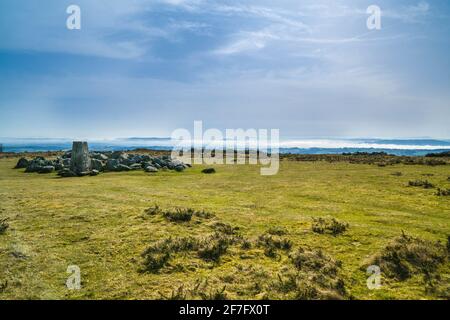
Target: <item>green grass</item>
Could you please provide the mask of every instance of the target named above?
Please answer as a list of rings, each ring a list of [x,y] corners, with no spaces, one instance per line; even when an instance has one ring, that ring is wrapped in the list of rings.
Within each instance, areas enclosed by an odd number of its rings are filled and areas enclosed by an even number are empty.
[[[450,166],[396,165],[385,167],[361,164],[283,161],[278,176],[260,176],[258,166],[215,166],[217,174],[207,175],[200,172],[206,167],[197,166],[182,173],[168,172],[149,174],[142,172],[107,173],[94,177],[60,179],[55,175],[26,174],[21,170],[11,170],[18,159],[0,159],[0,218],[8,218],[9,228],[0,237],[0,299],[156,299],[173,295],[182,286],[187,289],[202,281],[207,282],[211,292],[223,292],[230,299],[247,299],[271,297],[270,284],[289,262],[288,254],[280,250],[275,258],[266,257],[263,248],[254,245],[244,250],[238,245],[230,246],[217,262],[204,261],[192,252],[177,254],[158,273],[140,272],[143,261],[141,255],[152,243],[170,237],[200,237],[212,233],[214,222],[223,222],[239,228],[240,235],[254,242],[270,229],[283,228],[294,249],[301,247],[320,249],[333,258],[342,261],[341,274],[350,297],[358,299],[432,299],[437,297],[425,291],[423,276],[415,276],[405,281],[397,281],[383,278],[381,290],[369,290],[366,285],[367,276],[363,266],[393,239],[405,232],[416,237],[445,243],[450,232],[450,198],[436,195],[436,189],[426,189],[408,186],[409,181],[426,179],[441,189],[450,188]],[[193,216],[191,222],[170,222],[161,215],[147,215],[144,211],[155,204],[164,211],[185,208],[214,213],[214,220]],[[312,231],[313,217],[333,217],[349,224],[348,230],[342,235],[317,234]],[[77,265],[81,268],[82,290],[69,291],[65,285],[68,265]],[[450,282],[450,267],[448,261],[438,270],[443,281]],[[402,176],[394,176],[394,172],[403,172]]]

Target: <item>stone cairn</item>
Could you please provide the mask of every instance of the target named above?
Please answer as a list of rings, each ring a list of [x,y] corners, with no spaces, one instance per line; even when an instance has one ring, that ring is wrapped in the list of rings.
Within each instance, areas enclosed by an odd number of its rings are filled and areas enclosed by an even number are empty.
[[[130,154],[122,151],[106,152],[89,152],[88,146],[87,142],[73,141],[72,150],[67,152],[53,160],[49,160],[42,157],[37,157],[32,160],[24,158],[19,159],[15,169],[25,168],[25,172],[50,173],[57,171],[59,176],[66,177],[94,176],[102,172],[117,172],[139,170],[143,170],[149,173],[155,173],[161,170],[172,170],[180,172],[191,166],[175,159],[172,159],[168,156],[153,157],[146,154]]]

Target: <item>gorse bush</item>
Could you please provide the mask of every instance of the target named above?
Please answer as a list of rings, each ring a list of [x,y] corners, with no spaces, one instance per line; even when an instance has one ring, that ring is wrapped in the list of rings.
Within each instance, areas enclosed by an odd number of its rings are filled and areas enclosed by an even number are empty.
[[[277,279],[269,284],[269,291],[271,291],[272,298],[281,299],[315,300],[320,299],[344,299],[346,295],[345,283],[340,276],[341,263],[335,260],[319,250],[300,248],[290,253],[289,257],[293,267],[285,267],[278,275]],[[274,295],[273,291],[281,295]]]
[[[175,289],[171,291],[169,295],[159,292],[161,300],[173,300],[180,301],[189,299],[190,300],[195,300],[199,299],[206,300],[227,300],[226,285],[219,288],[215,288],[208,285],[208,280],[203,281],[197,280],[194,285],[190,288],[185,288],[184,284]]]
[[[412,187],[422,187],[426,189],[430,189],[435,187],[434,185],[427,180],[417,180],[413,181],[409,181],[408,185]]]
[[[260,246],[265,248],[269,254],[268,257],[275,249],[286,250],[290,250],[292,247],[292,241],[288,239],[270,235],[268,234],[264,234],[260,236],[259,236],[257,240],[257,244]]]
[[[395,239],[388,245],[384,249],[381,253],[373,258],[369,264],[378,265],[386,276],[402,281],[408,279],[415,274],[420,274],[429,276],[436,271],[439,266],[447,260],[447,249],[439,242],[432,242],[403,234]]]
[[[447,238],[447,253],[450,254],[450,235],[448,235]]]
[[[312,271],[330,275],[337,275],[338,271],[341,266],[341,262],[335,260],[329,256],[325,254],[322,250],[318,250],[299,248],[290,254],[289,257],[294,266],[300,271],[305,271],[307,272]]]
[[[191,221],[192,217],[195,216],[202,219],[210,219],[215,216],[213,213],[205,211],[197,211],[193,209],[189,208],[177,208],[174,210],[168,210],[164,211],[157,205],[155,205],[145,210],[145,214],[152,216],[157,215],[161,215],[171,222],[187,222]]]
[[[143,271],[150,272],[156,272],[158,271],[166,265],[171,257],[170,253],[151,253],[144,255],[144,267]]]
[[[4,292],[7,288],[8,286],[8,282],[7,280],[3,281],[0,280],[0,293]]]
[[[154,205],[154,206],[149,208],[145,210],[145,213],[148,215],[157,215],[162,213],[162,211],[158,205]]]
[[[143,260],[143,272],[156,272],[158,271],[167,265],[172,256],[178,253],[196,251],[199,258],[208,261],[219,262],[221,256],[225,254],[229,246],[242,241],[242,238],[217,232],[205,237],[196,237],[174,238],[170,237],[156,242],[148,247],[142,254]]]
[[[220,300],[227,300],[227,293],[225,292],[226,288],[226,286],[224,286],[220,289],[213,289],[208,292],[199,292],[199,294],[203,301],[204,300],[211,300],[211,301],[215,300],[219,301]]]
[[[316,233],[323,234],[328,233],[333,235],[336,236],[343,233],[348,229],[349,225],[348,223],[342,222],[334,218],[313,218],[312,231]]]
[[[198,256],[202,259],[208,261],[218,262],[221,256],[227,252],[228,247],[230,244],[230,239],[217,233],[209,237],[203,239],[199,241],[198,246]]]
[[[5,233],[6,231],[9,227],[8,220],[8,218],[0,218],[0,235]]]
[[[197,246],[197,240],[191,237],[185,238],[174,238],[170,237],[159,241],[150,246],[141,254],[144,259],[143,264],[143,272],[156,272],[158,271],[167,265],[173,254],[186,251],[195,250]]]
[[[286,229],[287,228],[276,226],[275,226],[268,229],[267,233],[271,235],[282,236],[287,234],[288,233]]]
[[[188,292],[184,289],[184,285],[182,285],[177,288],[177,289],[171,291],[171,294],[169,295],[168,296],[160,292],[159,292],[161,301],[162,300],[171,300],[178,301],[187,300]]]
[[[438,188],[438,190],[436,194],[438,196],[450,196],[450,189],[442,189]]]
[[[212,212],[202,211],[194,211],[194,215],[197,217],[205,219],[210,219],[216,216],[214,215],[216,214],[210,213]]]
[[[195,211],[189,208],[187,209],[182,209],[178,208],[174,211],[165,211],[161,214],[169,221],[174,222],[187,222],[191,221],[192,217],[195,212]]]
[[[234,227],[227,223],[219,222],[217,222],[212,225],[212,228],[217,232],[228,235],[237,235],[239,232],[239,227]]]

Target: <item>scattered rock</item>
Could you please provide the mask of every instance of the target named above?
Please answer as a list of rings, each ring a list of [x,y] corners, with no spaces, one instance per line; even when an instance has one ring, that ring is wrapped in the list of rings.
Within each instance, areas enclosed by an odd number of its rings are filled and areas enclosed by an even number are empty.
[[[158,172],[158,169],[155,167],[149,165],[149,167],[148,165],[145,169],[145,171],[150,173],[154,173]]]
[[[107,161],[106,165],[106,169],[109,171],[116,171],[119,164],[119,161],[116,159],[111,159]]]
[[[20,158],[15,167],[15,169],[20,169],[27,168],[29,164],[29,161],[25,158]]]
[[[116,169],[116,171],[129,171],[132,169],[128,166],[123,164],[119,164]]]
[[[16,168],[26,168],[25,172],[29,172],[50,173],[57,170],[59,176],[64,177],[71,177],[92,175],[96,175],[104,171],[118,172],[144,169],[145,172],[154,173],[160,170],[173,170],[180,172],[191,166],[176,159],[173,159],[166,155],[158,157],[153,157],[148,155],[134,154],[129,154],[121,151],[107,152],[89,152],[87,142],[73,142],[73,151],[68,151],[54,160],[47,160],[42,157],[37,157],[30,161],[22,157],[17,163]]]
[[[72,171],[68,168],[66,168],[58,172],[58,175],[62,177],[68,178],[69,177],[75,177],[78,175]]]
[[[140,163],[135,163],[131,165],[130,166],[131,170],[138,170],[142,169],[142,167]]]
[[[39,167],[38,171],[37,172],[41,174],[51,173],[52,172],[56,169],[55,168],[54,166],[42,166],[44,167]]]
[[[104,166],[103,162],[97,159],[92,159],[91,162],[91,167],[92,169],[97,171],[100,172],[104,170]]]
[[[105,154],[99,153],[94,153],[91,155],[91,159],[100,160],[100,161],[104,161],[108,160],[108,158]]]

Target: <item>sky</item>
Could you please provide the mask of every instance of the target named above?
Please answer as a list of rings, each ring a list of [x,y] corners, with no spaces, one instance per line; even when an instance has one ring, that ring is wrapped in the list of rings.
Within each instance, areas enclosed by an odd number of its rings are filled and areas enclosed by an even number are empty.
[[[0,137],[99,138],[169,136],[177,128],[193,129],[193,121],[202,120],[205,128],[232,129],[280,129],[281,137],[365,137],[398,138],[419,137],[450,138],[450,2],[446,0],[373,0],[301,1],[281,0],[217,1],[195,0],[1,0],[0,5]],[[66,28],[67,7],[74,4],[81,8],[81,30],[70,30]],[[382,9],[381,30],[368,30],[366,23],[369,16],[366,11],[369,5],[377,5]]]

